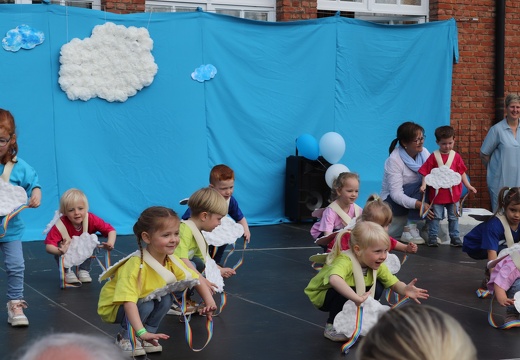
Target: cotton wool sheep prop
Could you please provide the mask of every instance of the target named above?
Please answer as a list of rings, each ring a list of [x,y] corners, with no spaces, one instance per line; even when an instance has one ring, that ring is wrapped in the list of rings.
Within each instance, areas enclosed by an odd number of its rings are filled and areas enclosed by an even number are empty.
[[[432,187],[437,190],[442,188],[445,189],[449,189],[461,183],[461,175],[451,169],[445,165],[440,166],[440,167],[432,169],[431,173],[425,176],[425,180],[427,185]]]
[[[83,40],[75,38],[61,47],[60,56],[59,84],[70,100],[81,100],[86,101],[97,96],[110,102],[123,102],[145,87],[152,83],[157,72],[158,67],[151,53],[153,42],[146,28],[128,27],[108,22],[102,25],[95,26],[92,32],[92,36]]]
[[[357,312],[357,305],[351,300],[345,302],[342,311],[336,315],[333,325],[335,330],[340,333],[342,333],[349,337],[353,335],[356,326]],[[363,304],[363,315],[360,335],[365,336],[371,328],[375,325],[382,314],[390,309],[390,307],[382,304],[372,297],[368,297]]]
[[[237,223],[232,219],[227,216],[221,219],[221,224],[215,228],[212,232],[208,232],[202,231],[204,237],[209,245],[216,246],[220,246],[230,244],[234,244],[238,238],[244,235],[244,229],[242,225]]]
[[[23,188],[19,186],[13,185],[2,180],[0,180],[0,216],[5,216],[9,214],[21,206],[27,203],[28,198],[26,192]]]

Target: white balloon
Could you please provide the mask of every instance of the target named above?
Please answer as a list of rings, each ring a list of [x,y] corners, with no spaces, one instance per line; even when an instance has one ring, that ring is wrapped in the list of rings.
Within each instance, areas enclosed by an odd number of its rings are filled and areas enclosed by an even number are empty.
[[[346,172],[350,172],[349,168],[346,166],[342,164],[332,164],[326,171],[325,176],[325,180],[328,186],[332,189],[332,186],[334,181],[341,173]]]
[[[328,132],[321,137],[319,144],[320,151],[322,156],[331,164],[335,164],[343,157],[345,150],[346,145],[344,140],[342,136],[335,132]]]

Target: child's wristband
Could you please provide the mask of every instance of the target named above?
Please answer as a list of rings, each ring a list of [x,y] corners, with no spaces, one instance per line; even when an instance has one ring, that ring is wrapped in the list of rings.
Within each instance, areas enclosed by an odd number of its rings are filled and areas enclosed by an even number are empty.
[[[140,337],[146,333],[147,333],[146,327],[145,329],[143,326],[143,328],[137,331],[136,334],[137,337]]]

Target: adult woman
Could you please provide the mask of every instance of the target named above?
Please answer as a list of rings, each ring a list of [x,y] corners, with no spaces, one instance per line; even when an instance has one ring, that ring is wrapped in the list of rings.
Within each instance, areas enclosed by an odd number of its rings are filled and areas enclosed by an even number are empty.
[[[385,162],[381,198],[391,205],[394,218],[389,229],[390,236],[397,237],[401,236],[401,241],[423,244],[424,240],[419,234],[416,221],[420,219],[419,213],[422,203],[422,196],[420,189],[422,178],[418,171],[430,154],[424,146],[425,135],[423,127],[413,122],[405,122],[397,128],[397,137],[392,142],[389,149],[389,156]],[[424,205],[429,208],[428,204]]]
[[[520,100],[520,96],[516,94],[508,94],[505,100],[506,114],[505,118],[490,128],[485,138],[480,151],[480,156],[484,164],[487,168],[487,182],[493,213],[497,208],[498,191],[504,186],[515,187],[520,185],[520,140],[519,136]]]

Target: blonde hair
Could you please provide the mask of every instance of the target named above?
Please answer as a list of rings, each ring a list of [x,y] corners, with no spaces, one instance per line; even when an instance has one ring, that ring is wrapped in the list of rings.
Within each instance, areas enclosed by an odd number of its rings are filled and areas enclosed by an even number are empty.
[[[358,181],[358,183],[360,183],[360,179],[358,174],[350,172],[342,172],[344,173],[340,173],[336,179],[334,179],[331,190],[330,200],[331,202],[335,200],[339,197],[338,193],[345,184],[345,182],[349,179],[354,179]]]
[[[65,214],[67,209],[74,205],[80,203],[78,202],[83,202],[85,206],[87,213],[89,209],[89,206],[87,198],[85,194],[80,190],[75,188],[71,188],[64,193],[63,194],[60,199],[59,212]]]
[[[375,245],[384,244],[388,249],[390,246],[390,242],[388,234],[381,225],[371,221],[362,221],[357,223],[351,231],[349,243],[350,249],[354,250],[354,246],[358,246],[361,252],[370,247]],[[341,237],[350,230],[345,230],[339,232],[336,236],[334,244],[331,251],[327,256],[326,264],[330,265],[341,252]]]
[[[388,203],[384,202],[377,194],[372,194],[368,198],[360,219],[362,221],[371,221],[376,223],[384,227],[388,226],[392,221],[393,216],[391,208]]]
[[[393,309],[384,313],[376,324],[367,334],[361,342],[358,351],[359,360],[378,360],[382,359],[395,360],[477,360],[476,349],[472,341],[459,322],[449,315],[431,306],[412,304]]]
[[[209,187],[198,190],[189,197],[188,202],[188,206],[190,209],[192,216],[201,214],[202,212],[206,212],[223,216],[227,215],[228,211],[228,206],[227,202],[223,196],[214,189]]]

